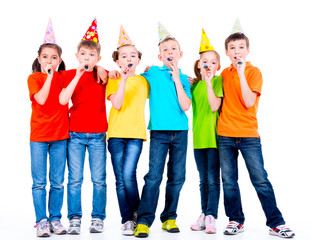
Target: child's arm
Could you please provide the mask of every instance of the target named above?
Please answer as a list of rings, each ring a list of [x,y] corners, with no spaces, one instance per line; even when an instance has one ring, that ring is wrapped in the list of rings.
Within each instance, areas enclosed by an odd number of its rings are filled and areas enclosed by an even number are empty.
[[[221,100],[223,100],[219,97],[216,97],[213,87],[211,82],[214,76],[214,75],[210,73],[209,72],[207,76],[203,75],[203,80],[205,80],[207,86],[207,90],[208,100],[211,107],[211,109],[213,112],[218,111],[219,108],[221,104]]]
[[[116,110],[120,110],[122,106],[124,98],[126,83],[126,82],[128,78],[129,72],[129,68],[126,67],[124,70],[121,70],[121,79],[120,84],[116,93],[109,96],[109,98],[111,101],[112,105]]]
[[[178,99],[180,105],[183,110],[183,111],[187,111],[190,107],[191,103],[191,99],[188,97],[183,88],[182,84],[180,80],[179,74],[179,70],[176,64],[172,62],[171,67],[172,71],[168,71],[172,74],[173,80],[175,83]]]
[[[73,79],[66,88],[62,89],[61,94],[60,92],[59,100],[60,104],[65,105],[68,103],[71,98],[76,86],[78,83],[80,78],[84,72],[85,71],[84,66],[86,64],[82,64],[77,68],[75,77]]]
[[[48,68],[49,68],[51,72],[52,73],[47,75],[47,78],[42,88],[35,94],[34,93],[34,98],[39,105],[44,105],[49,94],[51,84],[53,77],[53,73],[54,75],[53,69],[49,66],[44,70],[47,72],[48,72]]]
[[[249,87],[249,86],[246,80],[244,72],[245,72],[245,64],[244,61],[242,65],[237,65],[237,70],[240,80],[242,96],[245,104],[246,109],[247,108],[249,108],[253,106],[255,102],[257,97],[257,93],[252,91]]]
[[[95,66],[97,71],[97,80],[99,84],[101,81],[102,85],[105,85],[106,84],[108,79],[107,74],[107,72],[103,67],[99,66]]]

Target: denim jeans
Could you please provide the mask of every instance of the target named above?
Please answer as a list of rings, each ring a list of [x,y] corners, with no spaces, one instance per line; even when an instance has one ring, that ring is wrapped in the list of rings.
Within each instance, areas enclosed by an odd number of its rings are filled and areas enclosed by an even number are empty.
[[[61,219],[61,210],[63,203],[63,197],[64,189],[63,185],[66,162],[67,150],[67,139],[63,140],[46,142],[30,142],[31,158],[31,170],[33,181],[32,190],[33,202],[35,210],[36,218],[36,222],[38,222],[45,218],[46,218],[52,221]],[[47,217],[46,210],[46,195],[47,173],[47,156],[49,153],[49,176],[50,186],[48,202],[48,206],[49,218]]]
[[[158,131],[152,130],[150,136],[149,171],[144,177],[145,183],[142,193],[141,200],[138,211],[138,223],[146,225],[150,227],[154,221],[159,195],[159,189],[162,179],[167,155],[169,152],[169,159],[167,165],[167,178],[165,198],[165,206],[160,218],[162,222],[171,219],[177,219],[177,214],[176,214],[179,196],[180,192],[185,180],[186,166],[187,142],[188,130],[180,131]]]
[[[88,150],[89,158],[89,163],[91,174],[91,178],[93,185],[93,208],[91,214],[93,218],[98,218],[104,220],[106,216],[105,210],[106,206],[106,133],[86,133],[70,132],[70,138],[68,141],[68,173],[69,171],[67,190],[68,212],[68,218],[71,219],[74,217],[82,218],[81,195],[81,187],[83,180],[83,176],[84,164],[86,149]]]
[[[219,144],[220,164],[222,173],[222,177],[224,194],[224,201],[226,214],[229,218],[230,221],[236,221],[243,224],[245,219],[242,209],[241,198],[238,183],[238,149],[242,153],[251,181],[257,193],[267,220],[266,225],[272,228],[285,223],[281,213],[277,207],[276,201],[273,189],[268,177],[266,170],[265,172],[260,138],[236,138],[219,136]]]
[[[117,138],[110,138],[108,141],[108,149],[111,155],[111,159],[114,172],[116,180],[116,188],[119,206],[122,219],[122,224],[128,221],[133,221],[133,215],[138,209],[139,201],[140,201],[138,188],[136,176],[136,170],[139,158],[142,150],[143,140],[141,139]]]
[[[220,194],[220,171],[219,154],[218,149],[214,148],[206,148],[204,149],[194,149],[194,155],[200,179],[200,184],[201,204],[202,212],[206,215],[213,215],[217,220],[218,214],[218,209]]]

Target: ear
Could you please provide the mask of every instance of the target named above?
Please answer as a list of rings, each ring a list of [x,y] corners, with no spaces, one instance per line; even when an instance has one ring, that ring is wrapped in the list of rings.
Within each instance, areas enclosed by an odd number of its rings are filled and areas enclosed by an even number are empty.
[[[225,50],[226,56],[228,56],[228,50]]]
[[[219,71],[221,69],[221,65],[218,65],[217,71]]]
[[[158,54],[158,59],[163,62],[163,59],[161,54]]]
[[[41,65],[40,57],[38,55],[37,59],[40,65]]]
[[[182,50],[181,52],[180,50],[179,58],[182,58],[183,54]]]
[[[75,53],[76,58],[78,59],[78,53]]]
[[[97,59],[97,63],[101,60],[101,56],[100,55]]]
[[[58,64],[59,66],[63,60],[62,59],[61,57]]]

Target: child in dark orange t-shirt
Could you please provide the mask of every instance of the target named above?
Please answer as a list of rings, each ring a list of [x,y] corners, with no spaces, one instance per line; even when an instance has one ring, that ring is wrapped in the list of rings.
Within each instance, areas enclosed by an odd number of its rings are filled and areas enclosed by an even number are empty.
[[[40,47],[38,53],[38,58],[34,61],[32,69],[33,74],[28,77],[28,84],[30,99],[32,103],[31,128],[30,140],[31,160],[31,170],[33,181],[32,190],[34,209],[35,207],[37,236],[40,237],[49,237],[51,233],[50,228],[56,234],[65,234],[66,230],[60,223],[64,189],[63,185],[66,162],[67,150],[67,140],[69,133],[68,104],[62,106],[59,102],[59,95],[61,91],[62,81],[62,75],[55,70],[65,70],[65,65],[61,58],[62,49],[57,45],[56,46],[55,41],[45,41]],[[50,188],[48,202],[48,206],[49,218],[46,214],[46,201],[47,167],[49,165],[49,172]],[[47,155],[49,155],[49,164],[47,163]]]
[[[221,167],[224,197],[225,211],[230,221],[223,234],[234,235],[244,231],[244,214],[242,210],[241,198],[238,183],[238,150],[242,153],[252,183],[256,191],[267,219],[266,223],[270,228],[268,233],[281,237],[293,237],[295,232],[284,226],[285,222],[277,206],[273,189],[271,184],[267,177],[267,173],[264,168],[264,164],[256,116],[257,112],[259,99],[263,80],[260,70],[245,60],[249,52],[249,41],[242,31],[235,31],[226,39],[225,46],[226,54],[232,62],[231,66],[223,70],[222,74],[223,78],[224,96],[222,109],[218,123],[220,165]]]

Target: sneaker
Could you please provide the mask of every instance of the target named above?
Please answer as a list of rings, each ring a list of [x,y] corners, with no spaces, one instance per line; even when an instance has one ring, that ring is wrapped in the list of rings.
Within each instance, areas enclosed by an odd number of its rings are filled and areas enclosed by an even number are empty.
[[[205,215],[206,214],[202,213],[201,214],[195,223],[190,226],[191,230],[198,231],[204,230],[205,228]]]
[[[68,234],[76,235],[80,234],[81,221],[80,218],[76,217],[74,217],[69,221],[70,225],[68,229]]]
[[[291,238],[295,236],[295,233],[289,228],[284,225],[280,225],[274,228],[270,228],[269,230],[269,234],[271,235],[278,236],[284,238]]]
[[[213,234],[216,233],[216,229],[215,225],[216,223],[216,219],[211,215],[209,215],[205,217],[205,232],[209,234]]]
[[[34,227],[36,228],[37,232],[37,237],[50,237],[51,235],[50,229],[49,228],[49,224],[47,220],[48,219],[43,219],[37,223]]]
[[[150,232],[149,227],[147,225],[143,224],[138,224],[134,231],[134,233],[135,237],[142,238],[147,238]]]
[[[162,229],[168,231],[166,232],[175,233],[181,232],[180,231],[177,225],[176,224],[176,220],[172,219],[165,221],[162,225]]]
[[[62,226],[64,225],[62,225],[60,220],[53,220],[55,221],[51,221],[50,224],[50,231],[57,235],[62,235],[67,233],[67,230]]]
[[[136,225],[134,221],[128,221],[122,226],[121,231],[122,229],[122,234],[127,236],[131,236],[134,235],[134,232]]]
[[[243,224],[241,224],[235,221],[231,221],[227,226],[224,231],[224,234],[227,235],[235,235],[241,232],[244,232],[244,228]]]
[[[99,233],[103,232],[103,220],[102,220],[98,218],[92,218],[91,223],[91,225],[89,229],[90,233]]]

